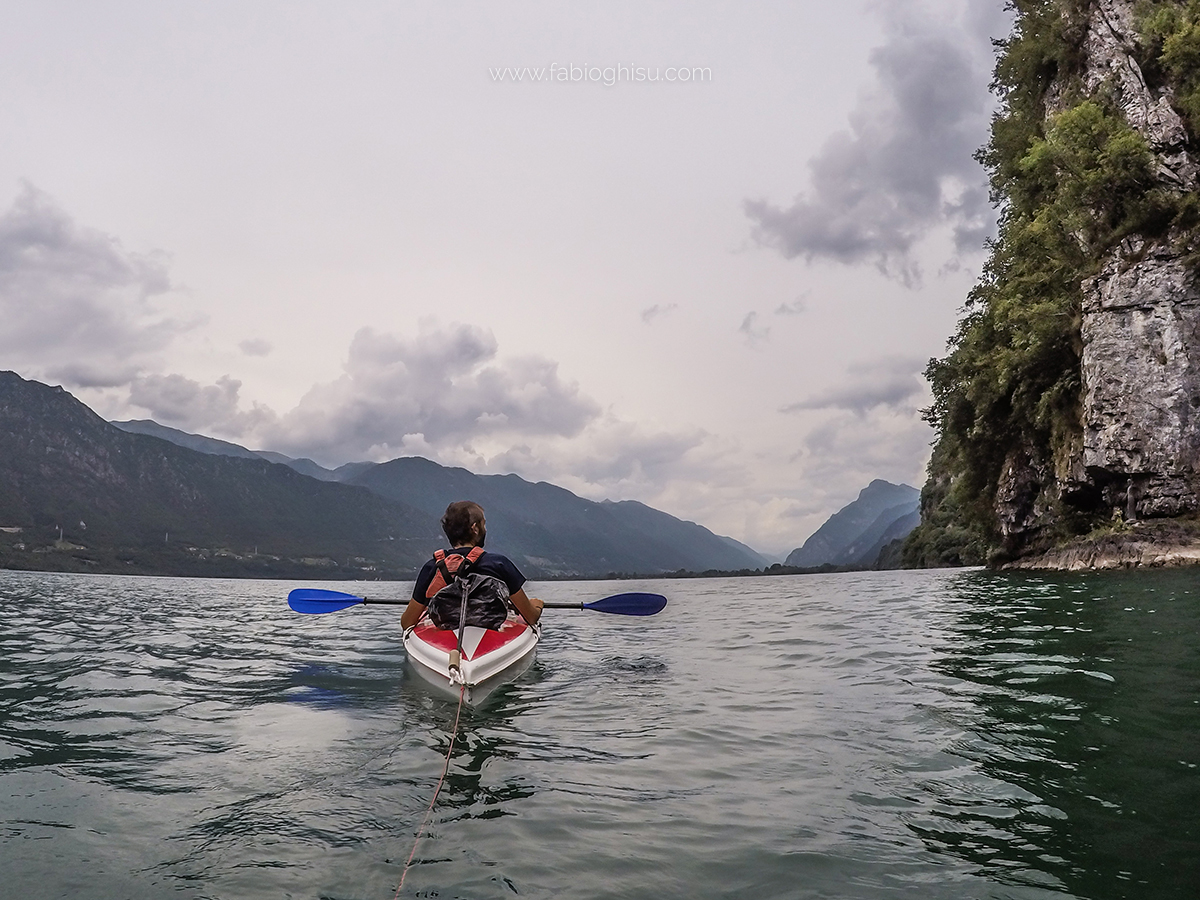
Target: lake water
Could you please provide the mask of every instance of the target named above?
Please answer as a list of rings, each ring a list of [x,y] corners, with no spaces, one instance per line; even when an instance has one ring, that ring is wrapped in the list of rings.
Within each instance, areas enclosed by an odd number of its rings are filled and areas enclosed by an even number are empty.
[[[401,896],[451,898],[1189,898],[1200,891],[1200,571],[1052,577],[960,571],[534,585],[544,600],[589,600],[625,590],[665,592],[672,604],[653,620],[549,610],[536,665],[477,710],[464,709],[447,779]],[[444,762],[457,705],[406,673],[396,607],[361,607],[323,616],[294,615],[283,600],[294,583],[0,573],[0,898],[391,898]],[[334,586],[384,597],[404,594],[407,585]]]

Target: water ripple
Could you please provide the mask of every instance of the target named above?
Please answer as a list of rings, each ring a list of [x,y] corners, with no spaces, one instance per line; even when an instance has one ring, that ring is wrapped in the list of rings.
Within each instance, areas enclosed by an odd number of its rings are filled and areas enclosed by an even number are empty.
[[[1000,576],[979,572],[901,572],[765,578],[539,585],[539,596],[584,601],[628,589],[667,593],[673,602],[662,615],[645,621],[554,611],[533,668],[478,709],[465,709],[430,833],[420,844],[409,897],[775,897],[1190,898],[1200,878],[1200,607],[1186,573],[1142,573],[1136,576]],[[392,610],[358,609],[327,616],[294,616],[283,606],[287,583],[0,573],[0,867],[12,896],[123,898],[390,897],[449,748],[455,704],[408,677]],[[731,602],[741,612],[732,622],[711,619]]]

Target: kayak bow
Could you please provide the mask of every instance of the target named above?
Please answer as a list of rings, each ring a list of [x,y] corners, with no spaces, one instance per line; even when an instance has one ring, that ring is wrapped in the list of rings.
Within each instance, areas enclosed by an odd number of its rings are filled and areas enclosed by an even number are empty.
[[[406,631],[403,638],[406,653],[414,671],[433,686],[456,698],[464,687],[467,703],[479,703],[498,687],[518,677],[533,663],[541,628],[529,625],[521,619],[509,618],[498,630],[466,625],[463,635],[461,658],[454,665],[457,647],[457,632],[449,629],[439,629],[426,619]]]

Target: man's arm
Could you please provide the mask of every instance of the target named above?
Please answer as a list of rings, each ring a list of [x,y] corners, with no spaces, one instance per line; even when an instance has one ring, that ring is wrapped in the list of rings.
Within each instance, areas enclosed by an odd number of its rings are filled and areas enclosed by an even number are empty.
[[[410,600],[402,615],[401,621],[402,629],[406,630],[416,625],[419,620],[426,610],[427,606],[414,598]]]
[[[528,597],[522,588],[511,594],[510,599],[526,621],[531,625],[536,623],[539,619],[543,609],[543,600]]]

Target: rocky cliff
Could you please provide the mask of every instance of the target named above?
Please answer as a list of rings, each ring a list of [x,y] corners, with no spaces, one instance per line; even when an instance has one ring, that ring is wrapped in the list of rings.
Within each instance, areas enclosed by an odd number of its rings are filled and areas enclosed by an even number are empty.
[[[1200,90],[1200,4],[1140,0],[1046,0],[1016,3],[1017,28],[1002,49],[996,74],[1003,105],[983,157],[992,170],[993,192],[1001,202],[1000,235],[947,359],[932,361],[929,372],[936,400],[928,416],[940,434],[923,500],[923,523],[905,548],[909,564],[1019,561],[1088,533],[1100,534],[1136,519],[1191,516],[1200,510],[1200,282],[1197,277]]]
[[[1082,447],[1072,466],[1083,473],[1082,484],[1069,484],[1070,490],[1100,491],[1103,505],[1130,518],[1174,516],[1195,510],[1200,499],[1200,369],[1200,295],[1195,268],[1183,261],[1191,248],[1177,240],[1154,241],[1145,235],[1132,235],[1104,256],[1098,276],[1084,282],[1082,309]],[[1197,162],[1169,81],[1151,88],[1138,60],[1145,56],[1131,1],[1099,0],[1090,13],[1083,48],[1082,80],[1089,95],[1106,94],[1153,153],[1154,179],[1163,190],[1182,194],[1196,191]]]

